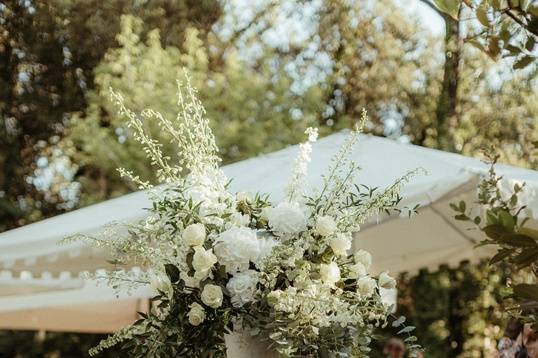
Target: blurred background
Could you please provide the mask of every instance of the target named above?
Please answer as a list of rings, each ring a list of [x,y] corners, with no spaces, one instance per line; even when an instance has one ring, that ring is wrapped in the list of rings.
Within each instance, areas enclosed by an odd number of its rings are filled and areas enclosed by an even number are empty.
[[[501,58],[490,45],[486,51],[468,35],[478,26],[473,14],[461,13],[458,21],[439,11],[426,0],[287,0],[281,1],[151,0],[1,0],[0,11],[0,232],[136,190],[132,185],[120,179],[115,169],[120,166],[133,170],[145,179],[154,180],[153,174],[140,149],[115,113],[107,92],[110,86],[122,93],[134,111],[150,107],[170,116],[175,116],[176,81],[185,67],[206,106],[225,164],[272,151],[302,140],[305,127],[318,126],[322,135],[351,127],[364,107],[370,116],[366,132],[398,141],[479,157],[484,146],[495,145],[506,163],[534,169],[538,166],[532,149],[538,137],[538,67],[530,60],[515,66],[512,58]],[[421,271],[418,275],[401,277],[398,308],[417,329],[416,333],[427,352],[426,357],[490,357],[502,332],[504,318],[498,306],[499,291],[505,284],[509,269],[492,269],[485,263],[477,265],[463,264],[457,268],[440,267],[436,272]],[[0,331],[0,357],[84,357],[100,336],[66,333]],[[163,136],[155,125],[147,124],[157,138]],[[120,353],[111,351],[108,355],[118,357]]]

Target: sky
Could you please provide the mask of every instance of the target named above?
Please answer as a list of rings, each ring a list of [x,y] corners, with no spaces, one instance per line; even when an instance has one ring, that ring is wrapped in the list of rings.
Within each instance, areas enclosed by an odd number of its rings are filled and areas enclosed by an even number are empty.
[[[442,20],[436,12],[430,8],[419,0],[398,0],[401,4],[405,3],[405,8],[412,14],[416,14],[424,27],[431,30],[434,35],[440,35],[444,33],[444,26]]]

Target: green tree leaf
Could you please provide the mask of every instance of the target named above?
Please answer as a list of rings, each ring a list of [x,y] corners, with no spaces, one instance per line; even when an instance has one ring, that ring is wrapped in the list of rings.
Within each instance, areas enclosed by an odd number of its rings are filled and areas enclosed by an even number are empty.
[[[458,19],[459,9],[461,4],[461,0],[434,0],[436,6],[442,11],[448,14],[455,19]]]
[[[535,58],[531,56],[525,56],[513,64],[513,69],[520,69],[524,68],[530,64],[535,60]]]

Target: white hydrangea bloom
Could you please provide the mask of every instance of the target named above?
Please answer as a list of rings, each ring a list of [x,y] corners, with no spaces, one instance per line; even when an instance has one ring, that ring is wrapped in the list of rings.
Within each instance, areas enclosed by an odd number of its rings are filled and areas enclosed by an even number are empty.
[[[260,247],[256,233],[256,231],[246,227],[235,227],[235,226],[223,232],[218,236],[214,250],[220,264],[225,266],[227,272],[234,273],[248,269],[250,261],[256,261],[260,254]]]
[[[317,233],[322,236],[329,236],[336,232],[337,228],[337,225],[333,217],[329,216],[318,216],[316,220],[316,223],[315,228]]]
[[[242,307],[245,303],[253,301],[256,290],[256,286],[258,282],[258,273],[253,270],[247,270],[245,271],[234,274],[232,278],[227,283],[226,287],[230,293],[231,297],[232,303],[235,307]]]
[[[295,234],[307,230],[307,218],[297,203],[281,202],[269,212],[268,217],[269,225],[275,232],[285,234]]]

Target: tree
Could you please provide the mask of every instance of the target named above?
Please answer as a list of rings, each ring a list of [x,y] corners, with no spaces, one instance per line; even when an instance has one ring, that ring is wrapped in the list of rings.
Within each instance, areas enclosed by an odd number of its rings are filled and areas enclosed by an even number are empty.
[[[161,28],[165,43],[177,43],[182,41],[185,27],[197,25],[205,32],[220,15],[220,4],[215,0],[199,1],[153,1],[146,5],[141,2],[123,1],[85,1],[81,0],[25,1],[2,2],[0,6],[0,137],[0,231],[48,216],[63,210],[56,196],[46,196],[32,184],[30,178],[38,166],[36,161],[38,153],[52,142],[57,142],[62,135],[66,118],[73,112],[81,111],[86,107],[85,92],[93,87],[93,69],[101,60],[108,47],[113,45],[115,36],[119,28],[119,16],[125,12],[142,13],[150,28]]]
[[[536,59],[535,46],[538,39],[538,1],[532,0],[432,0],[438,8],[453,19],[458,20],[463,8],[467,9],[464,13],[471,13],[480,25],[477,29],[469,34],[467,41],[488,54],[493,58],[504,57],[515,57],[513,64],[513,69],[520,69],[529,65]],[[430,4],[428,0],[423,0]]]
[[[318,12],[319,21],[314,39],[319,38],[319,51],[328,55],[332,62],[332,68],[327,77],[324,85],[327,89],[325,102],[327,107],[321,119],[322,122],[336,123],[338,127],[345,127],[358,118],[363,108],[367,108],[372,124],[370,131],[378,135],[391,135],[390,126],[386,126],[388,118],[399,127],[410,117],[423,116],[430,104],[428,89],[429,72],[432,68],[429,38],[419,30],[414,22],[400,17],[398,7],[391,2],[385,3],[372,2],[368,6],[361,2],[331,0],[323,2]]]
[[[319,89],[306,90],[301,96],[289,91],[290,80],[282,70],[274,72],[267,64],[261,63],[257,69],[249,69],[235,53],[229,51],[221,67],[215,72],[210,67],[211,60],[206,46],[196,29],[187,29],[185,40],[181,50],[173,46],[162,47],[158,30],[149,32],[145,41],[142,37],[142,20],[128,16],[122,18],[122,29],[118,37],[119,47],[108,51],[103,61],[95,70],[96,89],[87,93],[88,106],[83,115],[73,117],[66,137],[58,146],[80,166],[76,179],[83,184],[82,203],[86,204],[123,193],[131,188],[119,178],[116,168],[122,167],[140,174],[142,179],[151,181],[155,179],[140,147],[132,138],[109,98],[109,87],[124,95],[128,106],[139,112],[151,106],[167,117],[174,116],[177,86],[175,79],[183,78],[182,68],[186,69],[194,86],[198,88],[212,124],[225,162],[243,159],[259,153],[272,151],[299,140],[306,128],[315,121],[315,114],[319,109]],[[146,118],[145,123],[154,137],[168,143],[161,130],[151,118]],[[165,144],[163,151],[172,158],[177,156],[174,146]]]

